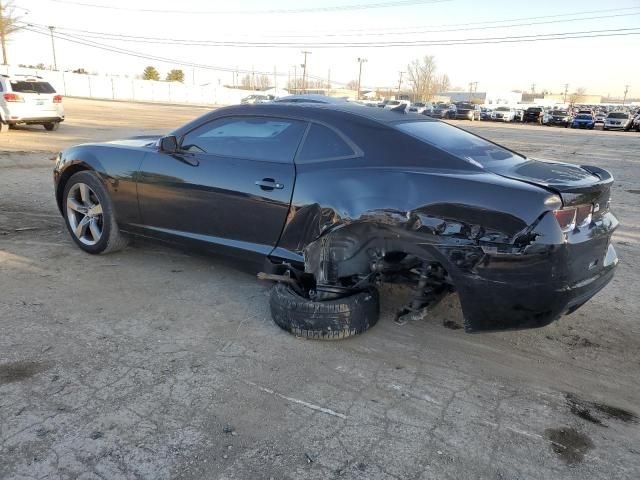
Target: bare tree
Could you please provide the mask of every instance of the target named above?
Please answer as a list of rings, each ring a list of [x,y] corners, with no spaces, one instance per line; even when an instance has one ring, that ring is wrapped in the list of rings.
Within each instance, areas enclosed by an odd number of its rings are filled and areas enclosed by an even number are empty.
[[[435,57],[427,55],[420,59],[416,59],[407,66],[407,71],[408,81],[411,86],[414,100],[428,100],[433,97],[438,89],[438,79],[436,75],[436,66]]]
[[[569,95],[567,99],[570,105],[573,105],[577,103],[581,103],[584,99],[584,97],[586,93],[586,89],[582,87],[580,87],[574,92]]]
[[[451,83],[449,78],[447,74],[443,74],[438,77],[436,93],[440,93],[448,91],[451,87]]]
[[[353,90],[357,90],[358,86],[358,81],[356,80],[350,80],[346,85],[347,89]]]
[[[271,80],[269,76],[267,75],[258,75],[260,76],[256,76],[254,88],[257,89],[265,89],[271,86]]]
[[[19,17],[15,16],[13,1],[5,2],[3,5],[3,0],[0,0],[0,42],[2,50],[3,60],[3,65],[8,65],[6,44],[8,37],[20,29],[19,22]]]

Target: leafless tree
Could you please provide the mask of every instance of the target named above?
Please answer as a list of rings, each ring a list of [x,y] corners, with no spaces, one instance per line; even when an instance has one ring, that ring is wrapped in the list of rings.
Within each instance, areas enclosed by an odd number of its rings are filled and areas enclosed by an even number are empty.
[[[14,5],[12,0],[4,3],[0,0],[0,42],[2,50],[3,60],[3,65],[8,65],[6,44],[8,37],[20,29],[19,22],[19,17],[16,16],[14,12]]]
[[[412,92],[414,99],[423,101],[431,99],[438,91],[443,78],[439,78],[436,74],[437,68],[434,56],[427,55],[420,59],[416,59],[407,66],[407,76],[408,81],[411,86]],[[449,83],[447,76],[446,78],[447,83]]]
[[[351,80],[346,84],[346,88],[352,90],[357,90],[358,86],[358,81],[356,80]]]
[[[567,99],[570,105],[574,105],[577,103],[581,103],[583,100],[586,93],[586,89],[582,87],[578,88],[576,91],[570,94]]]

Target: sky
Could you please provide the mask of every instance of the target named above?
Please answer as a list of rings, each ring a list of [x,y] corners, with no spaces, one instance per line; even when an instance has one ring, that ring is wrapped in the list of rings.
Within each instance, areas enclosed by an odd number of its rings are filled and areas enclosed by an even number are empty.
[[[15,12],[31,25],[54,26],[61,35],[73,35],[74,41],[97,42],[105,46],[168,59],[164,62],[131,56],[55,39],[58,69],[84,68],[89,71],[133,76],[141,73],[145,66],[154,65],[163,77],[172,67],[185,70],[186,82],[231,84],[233,73],[183,66],[179,62],[232,69],[279,72],[278,85],[283,88],[288,74],[301,73],[302,50],[310,51],[307,61],[309,75],[325,78],[330,74],[332,82],[348,82],[358,77],[358,58],[366,58],[362,72],[362,85],[372,87],[397,86],[400,72],[413,60],[428,55],[435,56],[439,72],[448,74],[453,85],[467,89],[469,82],[478,82],[477,91],[518,89],[559,92],[569,83],[569,90],[585,88],[588,93],[621,96],[627,84],[630,96],[640,96],[640,63],[637,56],[638,35],[626,35],[631,32],[640,33],[640,0],[535,0],[326,0],[238,0],[231,2],[203,0],[160,1],[153,0],[14,0]],[[372,42],[426,42],[523,36],[602,31],[625,35],[605,37],[527,42],[466,45],[410,45],[375,47]],[[9,63],[52,64],[51,40],[48,36],[26,30],[13,35],[9,44]],[[236,45],[186,45],[143,42],[139,39],[106,39],[94,32],[154,38],[225,42]],[[237,46],[238,42],[297,43],[278,47]],[[324,49],[318,43],[343,43]]]

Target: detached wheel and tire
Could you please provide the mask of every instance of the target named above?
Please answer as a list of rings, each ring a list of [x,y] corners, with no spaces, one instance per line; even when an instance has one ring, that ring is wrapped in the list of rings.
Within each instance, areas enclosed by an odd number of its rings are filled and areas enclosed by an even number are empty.
[[[126,237],[122,236],[116,222],[111,200],[106,189],[94,172],[83,171],[72,175],[65,186],[62,206],[65,222],[73,240],[85,252],[93,254],[107,253],[119,250],[125,247],[128,242]]]
[[[321,301],[314,301],[303,297],[297,293],[288,285],[277,283],[272,290],[270,300],[271,315],[277,325],[294,335],[310,339],[329,340],[334,340],[346,338],[362,333],[377,323],[379,314],[379,293],[374,289],[357,293],[353,295],[333,300]]]
[[[43,124],[44,128],[48,131],[56,131],[59,129],[60,123],[61,122],[51,122]]]

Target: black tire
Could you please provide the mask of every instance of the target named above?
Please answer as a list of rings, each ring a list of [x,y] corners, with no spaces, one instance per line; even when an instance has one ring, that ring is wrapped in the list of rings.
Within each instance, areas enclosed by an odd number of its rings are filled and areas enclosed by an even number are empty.
[[[278,282],[271,291],[270,304],[272,318],[279,327],[295,335],[309,339],[328,340],[335,340],[347,338],[364,332],[377,323],[379,315],[379,296],[377,290],[373,289],[338,299],[318,302],[303,297],[296,293],[291,287]]]
[[[91,254],[98,254],[114,252],[123,249],[127,245],[128,239],[120,233],[115,217],[112,202],[106,189],[101,181],[94,172],[86,171],[81,171],[71,176],[65,186],[62,201],[62,210],[66,225],[71,237],[78,246],[84,251]],[[102,232],[98,241],[92,245],[85,244],[75,233],[70,221],[67,205],[69,194],[77,184],[83,184],[88,186],[102,208],[101,221],[101,228]]]
[[[56,131],[59,129],[60,123],[61,122],[51,122],[43,124],[44,128],[48,131]]]

